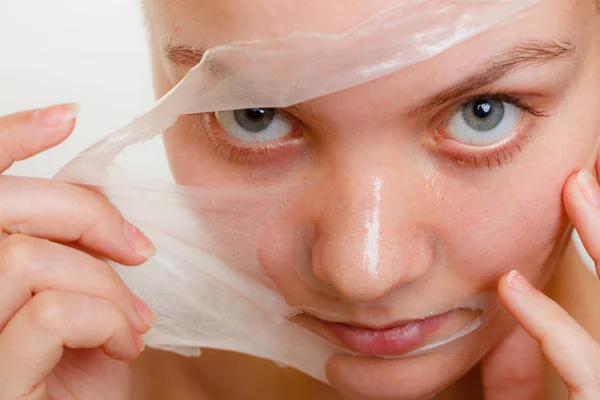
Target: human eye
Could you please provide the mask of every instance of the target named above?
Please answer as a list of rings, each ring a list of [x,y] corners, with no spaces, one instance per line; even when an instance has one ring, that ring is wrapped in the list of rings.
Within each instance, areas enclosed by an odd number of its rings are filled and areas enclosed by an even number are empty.
[[[247,144],[273,142],[291,136],[294,132],[294,127],[291,121],[281,114],[278,110],[271,108],[254,108],[238,110],[216,112],[215,116],[224,133],[234,140]]]
[[[286,111],[274,108],[250,108],[246,109],[222,111],[201,115],[209,137],[214,146],[215,151],[219,156],[227,158],[230,162],[238,164],[257,164],[261,165],[268,160],[280,159],[289,151],[293,151],[302,145],[302,131],[298,122],[295,118],[289,115]]]
[[[493,164],[501,165],[512,160],[514,151],[521,150],[523,142],[531,139],[530,131],[536,118],[544,116],[543,112],[533,107],[520,97],[501,93],[499,94],[488,94],[471,98],[460,103],[436,131],[436,139],[443,144],[443,151],[448,154],[462,164],[471,164],[475,165],[484,164],[489,167]]]
[[[475,146],[481,146],[490,145],[502,141],[516,129],[523,116],[523,111],[516,106],[502,100],[490,98],[478,98],[464,103],[451,119],[447,126],[446,131],[451,138],[462,143]]]

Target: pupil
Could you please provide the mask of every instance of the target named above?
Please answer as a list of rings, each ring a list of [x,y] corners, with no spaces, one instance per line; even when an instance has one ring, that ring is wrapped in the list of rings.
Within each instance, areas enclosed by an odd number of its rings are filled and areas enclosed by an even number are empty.
[[[265,115],[267,110],[259,108],[255,108],[257,109],[250,109],[246,110],[246,115],[248,119],[255,121],[261,120]]]
[[[249,108],[251,109],[235,110],[234,112],[234,116],[237,123],[241,128],[249,132],[256,133],[266,130],[273,122],[277,117],[277,110],[270,108]]]
[[[479,118],[483,118],[481,119],[488,117],[492,108],[492,106],[489,102],[485,101],[480,101],[482,102],[475,103],[474,106],[474,114]]]
[[[499,126],[503,119],[505,110],[503,101],[492,99],[481,99],[469,102],[467,107],[463,108],[462,115],[464,122],[471,128],[479,132],[488,132]]]

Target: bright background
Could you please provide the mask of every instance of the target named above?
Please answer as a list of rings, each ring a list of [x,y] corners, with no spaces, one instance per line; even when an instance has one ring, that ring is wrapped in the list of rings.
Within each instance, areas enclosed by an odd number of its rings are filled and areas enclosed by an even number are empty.
[[[148,109],[153,103],[149,54],[138,0],[2,0],[0,7],[0,115],[63,102],[77,102],[82,106],[76,130],[64,144],[31,159],[16,164],[9,172],[13,174],[51,177],[77,153]],[[585,253],[583,258],[592,270],[593,264]],[[580,241],[576,240],[578,247],[582,249]]]
[[[73,156],[108,133],[118,128],[151,106],[153,99],[149,55],[138,0],[2,0],[0,7],[0,115],[21,110],[65,102],[77,102],[82,106],[76,130],[66,142],[57,148],[15,165],[9,173],[51,177]]]

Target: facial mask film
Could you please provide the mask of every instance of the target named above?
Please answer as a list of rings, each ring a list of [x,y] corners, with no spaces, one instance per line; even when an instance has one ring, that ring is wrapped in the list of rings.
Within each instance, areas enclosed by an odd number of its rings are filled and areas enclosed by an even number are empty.
[[[225,45],[208,50],[199,64],[149,111],[79,155],[58,174],[57,179],[96,187],[122,212],[125,218],[138,226],[155,244],[158,253],[142,267],[133,269],[114,265],[131,289],[148,303],[158,317],[158,323],[144,338],[148,346],[196,356],[201,348],[223,349],[265,358],[297,369],[326,383],[325,366],[332,355],[349,351],[323,339],[293,320],[309,312],[336,321],[341,317],[317,304],[300,304],[279,290],[278,282],[264,265],[262,254],[277,242],[268,233],[292,215],[298,202],[310,201],[312,183],[294,176],[264,178],[260,170],[241,178],[219,179],[224,172],[201,167],[194,171],[194,182],[179,182],[172,176],[166,163],[163,174],[152,172],[147,166],[156,166],[164,156],[163,139],[182,118],[199,118],[193,125],[199,127],[218,112],[259,108],[283,108],[342,91],[392,74],[435,56],[489,30],[514,21],[536,4],[536,0],[402,0],[393,6],[380,11],[349,30],[335,34],[296,32],[288,36]],[[385,181],[373,179],[373,207],[364,218],[366,227],[364,264],[375,277],[378,272],[379,204],[385,201]],[[428,351],[468,334],[484,324],[486,315],[495,308],[494,294],[457,306],[474,311],[472,317],[442,338],[402,356],[409,356]],[[288,268],[309,286],[313,285],[306,260],[290,259]],[[422,304],[424,313],[438,311],[449,304]],[[293,161],[303,168],[309,163],[300,158]],[[262,182],[274,182],[260,185],[253,184],[259,174]]]

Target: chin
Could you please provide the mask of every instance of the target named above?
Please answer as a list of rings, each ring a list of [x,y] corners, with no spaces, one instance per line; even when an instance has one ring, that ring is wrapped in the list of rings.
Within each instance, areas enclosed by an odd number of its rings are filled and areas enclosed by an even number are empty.
[[[396,400],[423,399],[433,398],[459,381],[473,369],[489,351],[501,341],[515,325],[511,318],[504,310],[500,310],[484,326],[468,335],[422,354],[400,359],[389,359],[367,356],[357,356],[342,354],[333,356],[327,366],[327,375],[332,388],[351,399],[392,399]]]

